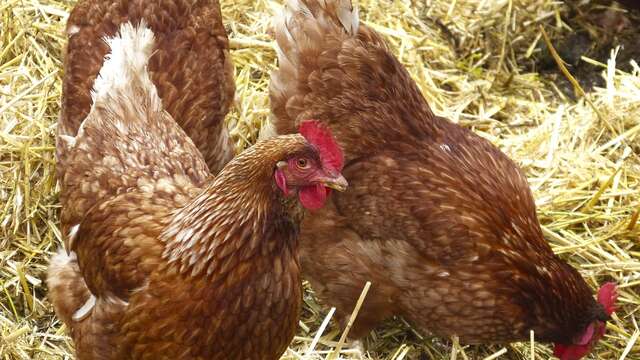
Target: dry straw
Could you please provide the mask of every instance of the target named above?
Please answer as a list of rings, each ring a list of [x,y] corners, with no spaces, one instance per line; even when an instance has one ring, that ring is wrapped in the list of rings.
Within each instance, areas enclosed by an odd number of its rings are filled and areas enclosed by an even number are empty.
[[[600,359],[640,359],[640,345],[637,318],[640,313],[640,159],[640,68],[635,63],[633,74],[617,71],[614,50],[608,63],[601,66],[607,84],[574,102],[559,93],[553,83],[543,81],[536,73],[527,72],[524,66],[537,51],[541,39],[539,25],[545,26],[552,44],[557,35],[571,30],[559,16],[566,11],[564,3],[547,0],[447,0],[396,1],[360,0],[361,19],[386,36],[401,61],[406,65],[436,112],[474,130],[499,146],[524,168],[534,191],[545,235],[557,253],[576,266],[594,288],[608,279],[620,283],[620,307],[593,357]],[[57,186],[55,179],[54,136],[61,91],[61,64],[65,22],[73,2],[56,0],[2,0],[0,10],[0,359],[71,359],[72,345],[63,327],[53,314],[43,281],[48,257],[59,245]],[[269,114],[267,84],[275,59],[267,31],[270,13],[280,4],[262,0],[224,0],[221,6],[230,35],[237,78],[237,101],[228,121],[239,150],[252,143]],[[420,335],[400,320],[394,320],[365,340],[368,356],[347,342],[338,357],[343,358],[405,359],[525,359],[550,357],[549,346],[527,342],[506,346],[460,346],[457,342]],[[299,331],[284,359],[323,359],[331,353],[341,335],[332,321],[326,329],[321,323],[330,310],[317,304],[311,293],[307,292]]]

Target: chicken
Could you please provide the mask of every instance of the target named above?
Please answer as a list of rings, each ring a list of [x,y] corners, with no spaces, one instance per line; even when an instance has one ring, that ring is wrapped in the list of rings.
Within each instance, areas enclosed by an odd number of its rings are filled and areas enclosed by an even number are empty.
[[[79,359],[278,359],[294,336],[301,302],[297,233],[304,208],[317,209],[326,201],[329,189],[345,190],[346,183],[341,174],[342,155],[329,131],[314,121],[302,123],[299,134],[286,135],[259,142],[236,157],[215,178],[208,170],[204,158],[187,135],[164,109],[147,70],[155,48],[154,33],[142,22],[138,24],[125,23],[106,43],[110,51],[93,86],[91,111],[80,125],[77,136],[59,138],[65,160],[61,181],[62,227],[66,229],[66,248],[52,257],[47,277],[50,299],[58,316],[70,330]]]
[[[337,307],[337,315],[344,325],[366,281],[373,284],[349,334],[358,339],[388,317],[401,315],[420,329],[445,337],[456,335],[465,343],[502,343],[527,339],[533,329],[537,340],[557,343],[557,352],[564,360],[578,358],[572,354],[587,351],[603,335],[605,323],[614,309],[615,284],[603,285],[597,300],[579,272],[553,253],[541,232],[532,195],[525,176],[509,158],[488,141],[441,117],[435,116],[408,72],[391,52],[380,34],[358,22],[358,13],[347,0],[291,0],[273,22],[279,66],[273,74],[270,87],[273,129],[280,134],[292,133],[302,119],[315,118],[330,127],[345,155],[344,175],[350,184],[349,190],[330,199],[327,206],[302,222],[300,242],[302,271],[323,303]]]
[[[149,70],[164,107],[186,132],[202,153],[211,172],[215,174],[232,158],[234,153],[224,121],[234,96],[235,88],[227,35],[222,22],[220,7],[217,0],[81,0],[74,8],[67,22],[68,44],[66,50],[62,105],[62,109],[58,126],[58,136],[75,136],[81,123],[89,113],[92,104],[90,92],[108,49],[102,38],[114,36],[119,25],[127,22],[138,23],[143,19],[156,34],[155,48],[149,63]],[[61,144],[57,144],[58,162],[65,162],[60,155]],[[67,167],[61,166],[58,171],[64,171]]]

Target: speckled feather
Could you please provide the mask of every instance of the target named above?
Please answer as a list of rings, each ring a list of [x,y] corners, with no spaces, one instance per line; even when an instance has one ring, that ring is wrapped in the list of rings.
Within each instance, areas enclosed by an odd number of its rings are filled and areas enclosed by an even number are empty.
[[[75,137],[62,137],[60,144],[65,154],[64,169],[61,179],[62,228],[67,246],[52,258],[47,278],[49,296],[60,319],[65,322],[73,338],[77,359],[278,359],[294,335],[300,308],[301,292],[296,242],[302,211],[295,198],[283,198],[272,179],[276,163],[294,154],[315,151],[302,135],[281,136],[260,142],[236,157],[215,177],[208,171],[205,160],[189,137],[162,107],[155,88],[146,70],[148,59],[154,50],[152,33],[126,25],[110,46],[130,49],[111,52],[94,84],[92,108]]]
[[[325,304],[335,306],[343,322],[348,317],[366,281],[372,281],[372,286],[350,334],[357,338],[364,335],[383,320],[394,315],[401,315],[421,329],[443,336],[457,335],[466,343],[504,342],[528,339],[530,329],[536,330],[536,339],[544,341],[571,341],[600,311],[589,288],[578,272],[552,253],[541,232],[529,186],[521,171],[510,159],[488,141],[461,127],[433,114],[413,80],[376,32],[359,22],[348,0],[292,0],[274,22],[279,66],[272,76],[270,91],[275,128],[279,134],[292,132],[300,121],[311,118],[320,120],[331,128],[345,153],[345,176],[351,185],[348,191],[334,196],[328,206],[302,222],[300,242],[303,273]]]
[[[92,103],[89,94],[108,49],[102,38],[114,36],[119,25],[128,22],[136,24],[143,20],[150,26],[156,37],[154,51],[148,66],[152,79],[157,88],[164,107],[186,132],[202,153],[212,173],[216,174],[233,156],[234,152],[224,122],[224,118],[233,100],[235,90],[233,67],[228,49],[228,39],[222,21],[218,0],[102,0],[94,1],[82,0],[74,7],[67,24],[68,44],[66,50],[64,69],[62,109],[58,125],[58,135],[75,136],[82,121],[88,114]],[[65,156],[59,143],[57,149],[58,161],[64,164]],[[64,173],[66,166],[59,166],[57,171]]]

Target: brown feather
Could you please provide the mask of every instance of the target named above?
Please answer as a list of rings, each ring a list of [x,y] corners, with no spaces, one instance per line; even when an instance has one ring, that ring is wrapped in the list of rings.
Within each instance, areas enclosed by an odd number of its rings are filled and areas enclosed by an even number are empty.
[[[75,136],[81,123],[90,111],[91,103],[90,91],[108,49],[102,38],[114,36],[120,24],[131,22],[136,24],[144,19],[156,36],[154,53],[149,63],[149,71],[165,108],[186,132],[202,153],[212,173],[216,174],[233,156],[233,151],[224,122],[224,118],[234,97],[235,87],[227,37],[222,21],[218,0],[131,0],[108,0],[90,1],[80,1],[72,11],[67,24],[68,41],[64,66],[62,110],[58,126],[58,135]],[[58,160],[64,162],[64,146],[58,143],[57,150]],[[64,174],[65,166],[58,166],[58,171]]]
[[[352,5],[346,0],[292,0],[275,25],[275,35],[278,47],[279,67],[273,74],[270,93],[275,127],[279,133],[291,133],[303,119],[317,119],[330,126],[346,155],[345,176],[351,185],[349,190],[332,198],[331,204],[303,222],[301,232],[301,260],[304,274],[324,302],[335,307],[343,322],[347,319],[366,281],[372,281],[372,286],[350,334],[359,338],[389,316],[401,315],[421,329],[445,336],[457,335],[466,343],[504,342],[527,339],[530,329],[536,330],[536,339],[547,341],[570,341],[594,319],[592,310],[597,307],[591,291],[578,272],[556,256],[543,238],[530,189],[523,174],[509,158],[486,140],[446,119],[435,116],[409,74],[375,31],[364,25],[358,25],[355,13],[344,14]]]
[[[61,183],[62,225],[69,255],[61,251],[52,260],[47,279],[50,289],[50,298],[59,317],[65,322],[73,338],[78,359],[277,359],[285,351],[295,332],[301,301],[297,237],[302,211],[296,197],[284,198],[273,180],[276,164],[296,154],[312,153],[319,159],[318,151],[300,135],[285,135],[260,142],[236,157],[215,177],[208,170],[203,156],[185,132],[162,107],[155,87],[146,69],[153,50],[153,38],[148,30],[125,25],[109,43],[112,48],[93,86],[93,105],[73,137],[62,138],[64,156]]]

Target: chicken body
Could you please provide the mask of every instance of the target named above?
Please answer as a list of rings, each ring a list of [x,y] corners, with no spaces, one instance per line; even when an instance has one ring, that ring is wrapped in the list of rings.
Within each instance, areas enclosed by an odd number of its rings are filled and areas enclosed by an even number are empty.
[[[349,191],[335,196],[326,207],[302,222],[300,243],[303,274],[322,301],[336,308],[343,321],[347,319],[366,281],[372,281],[372,286],[350,333],[354,338],[361,337],[386,318],[399,314],[423,330],[445,336],[458,335],[464,343],[507,342],[528,339],[530,330],[534,330],[537,340],[572,344],[592,322],[605,321],[608,316],[578,272],[555,255],[544,239],[536,215],[534,202],[526,178],[510,159],[488,141],[461,127],[433,114],[413,80],[376,32],[360,23],[348,0],[291,0],[274,24],[278,50],[279,67],[273,75],[270,89],[275,130],[281,134],[291,133],[301,119],[317,118],[329,126],[345,153],[345,176],[351,185]]]
[[[215,175],[233,156],[234,152],[223,120],[234,98],[235,86],[233,76],[233,67],[228,49],[228,39],[223,24],[218,0],[80,0],[71,13],[67,23],[68,42],[64,66],[62,109],[58,126],[58,135],[75,136],[81,123],[89,113],[92,103],[90,92],[109,48],[102,39],[114,36],[120,25],[129,22],[136,24],[143,20],[155,34],[154,50],[147,67],[164,107],[190,137],[203,155],[210,170]],[[66,160],[59,150],[62,145],[58,144],[57,158],[62,165]],[[67,167],[59,166],[57,171],[64,172]]]
[[[93,105],[75,137],[64,136],[59,139],[64,162],[61,199],[67,252],[61,251],[52,258],[47,280],[51,299],[57,314],[70,329],[79,359],[278,359],[293,336],[300,307],[300,285],[296,238],[302,210],[295,198],[285,198],[273,180],[275,165],[293,153],[315,152],[302,135],[289,135],[260,142],[234,159],[214,178],[208,170],[205,160],[188,136],[163,108],[154,86],[146,70],[155,47],[152,32],[143,24],[137,27],[126,24],[107,43],[111,51],[93,87]]]

